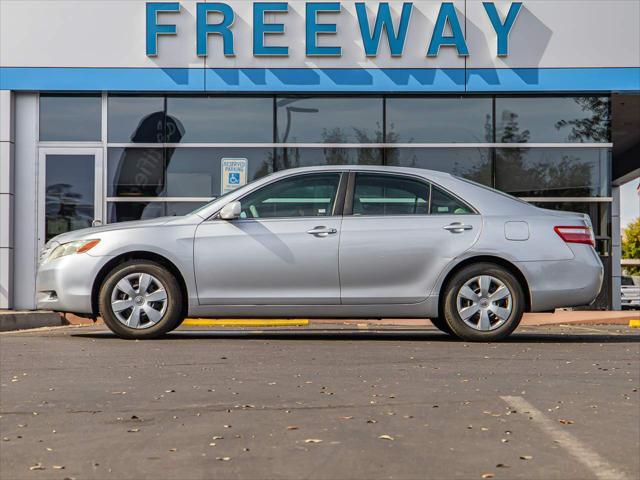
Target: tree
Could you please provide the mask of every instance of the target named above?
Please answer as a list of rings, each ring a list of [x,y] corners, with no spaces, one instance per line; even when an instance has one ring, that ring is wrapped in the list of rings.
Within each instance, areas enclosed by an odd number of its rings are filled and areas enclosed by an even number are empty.
[[[640,259],[640,216],[635,221],[629,224],[625,230],[622,242],[622,259],[633,259],[637,260]],[[640,275],[640,267],[636,266],[628,266],[626,269],[630,275]]]

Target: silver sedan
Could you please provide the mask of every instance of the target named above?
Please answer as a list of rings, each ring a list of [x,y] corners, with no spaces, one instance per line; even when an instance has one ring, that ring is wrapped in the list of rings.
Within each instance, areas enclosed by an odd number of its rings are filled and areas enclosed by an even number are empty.
[[[292,169],[273,174],[228,193],[186,216],[116,224],[66,233],[50,240],[42,251],[37,281],[38,308],[103,318],[108,327],[122,338],[138,339],[158,337],[178,327],[186,316],[211,317],[273,317],[430,318],[440,330],[468,341],[494,341],[507,337],[518,325],[524,312],[538,312],[592,303],[601,288],[604,270],[596,252],[590,220],[584,215],[542,209],[480,185],[440,172],[409,168],[332,166]]]

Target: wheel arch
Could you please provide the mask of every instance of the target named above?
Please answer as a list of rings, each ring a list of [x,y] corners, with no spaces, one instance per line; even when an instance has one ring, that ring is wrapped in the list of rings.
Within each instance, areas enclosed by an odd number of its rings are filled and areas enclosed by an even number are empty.
[[[441,284],[439,291],[444,292],[448,283],[455,274],[463,268],[470,265],[478,263],[492,263],[503,267],[513,274],[518,281],[525,294],[525,312],[531,312],[531,291],[527,279],[521,270],[513,263],[503,258],[490,255],[479,255],[466,258],[461,261],[448,271]],[[440,293],[438,303],[438,314],[441,318],[443,314],[443,302],[444,296]]]
[[[99,314],[99,292],[108,274],[117,266],[128,261],[135,260],[148,260],[159,264],[166,268],[174,275],[177,280],[180,287],[183,299],[182,306],[182,313],[185,318],[188,314],[188,290],[184,277],[176,265],[171,261],[165,257],[156,253],[145,251],[132,251],[118,255],[105,264],[100,270],[96,276],[92,287],[91,298],[91,303],[93,315],[97,317]]]

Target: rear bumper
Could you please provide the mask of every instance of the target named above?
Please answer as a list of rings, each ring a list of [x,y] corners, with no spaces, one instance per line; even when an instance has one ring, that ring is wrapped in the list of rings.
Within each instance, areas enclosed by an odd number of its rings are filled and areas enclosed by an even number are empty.
[[[597,254],[589,245],[571,245],[575,257],[569,260],[551,261],[521,262],[517,264],[524,274],[529,284],[531,299],[531,312],[549,311],[557,308],[582,306],[591,304],[600,292],[602,286],[604,273],[603,266]]]
[[[102,267],[112,258],[108,256],[94,257],[86,253],[66,256],[40,265],[36,280],[37,309],[86,314],[93,314],[91,297],[94,280]]]

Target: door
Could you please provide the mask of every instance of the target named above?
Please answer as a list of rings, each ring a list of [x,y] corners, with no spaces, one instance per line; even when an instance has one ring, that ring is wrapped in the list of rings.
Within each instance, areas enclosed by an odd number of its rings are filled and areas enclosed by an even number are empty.
[[[102,149],[96,148],[41,148],[40,153],[39,181],[40,185],[39,202],[40,233],[39,238],[41,246],[56,235],[102,223]]]
[[[343,304],[408,304],[421,302],[430,294],[440,273],[451,260],[472,246],[478,237],[481,226],[481,218],[467,205],[441,189],[415,177],[399,175],[371,173],[357,173],[348,194],[342,226],[339,258],[340,262],[341,294]]]
[[[202,223],[195,233],[194,260],[198,294],[200,304],[279,305],[339,304],[340,300],[340,288],[338,266],[338,248],[341,223],[341,205],[340,194],[341,174],[336,172],[295,175],[281,179],[260,188],[239,199],[242,205],[240,218],[229,221],[215,218]]]

